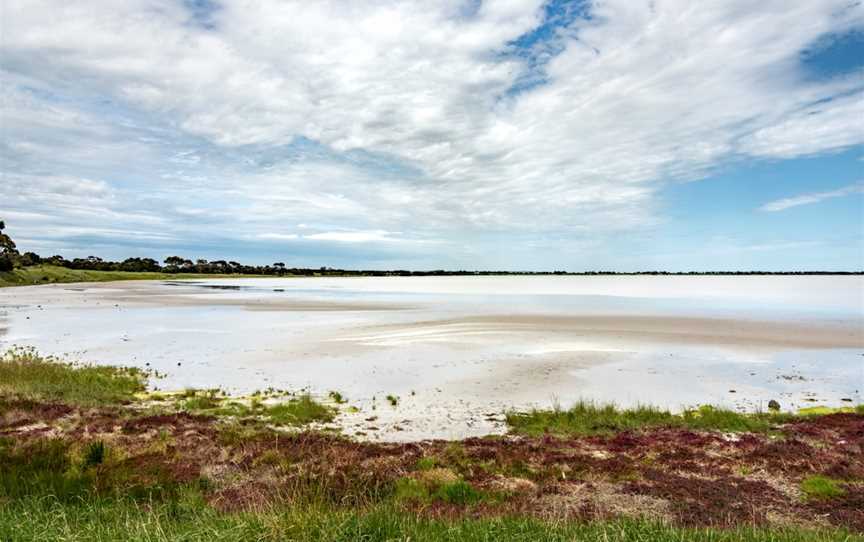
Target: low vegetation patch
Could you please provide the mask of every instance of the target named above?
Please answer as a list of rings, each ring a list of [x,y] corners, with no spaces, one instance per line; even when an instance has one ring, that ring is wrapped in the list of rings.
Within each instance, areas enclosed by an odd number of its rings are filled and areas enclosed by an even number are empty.
[[[513,433],[531,435],[552,434],[562,436],[580,436],[610,434],[617,432],[666,427],[729,432],[767,432],[778,425],[795,419],[795,415],[776,413],[766,413],[746,414],[710,406],[687,410],[680,414],[673,414],[666,410],[648,406],[640,406],[629,409],[620,409],[613,405],[580,401],[569,409],[534,410],[529,412],[509,412],[505,420]]]
[[[40,356],[34,349],[15,347],[0,355],[0,399],[9,400],[24,400],[66,403],[80,405],[105,405],[127,403],[135,399],[135,394],[145,390],[147,375],[138,369],[76,364],[63,361],[57,358]]]
[[[846,493],[839,481],[820,475],[814,475],[803,480],[800,487],[807,499],[829,499],[842,496]]]
[[[199,414],[217,416],[228,416],[236,418],[256,418],[277,425],[299,426],[315,423],[328,423],[334,421],[337,411],[334,407],[323,404],[307,393],[270,404],[263,402],[259,394],[254,395],[248,400],[229,397],[218,390],[207,390],[199,391],[189,390],[186,397],[179,402],[182,410]]]
[[[0,540],[128,541],[181,540],[191,542],[219,540],[224,542],[245,541],[345,542],[349,541],[380,542],[408,541],[415,542],[531,542],[535,541],[554,542],[592,541],[623,542],[854,542],[862,539],[841,531],[787,527],[770,529],[749,527],[732,529],[678,528],[649,520],[575,521],[545,521],[535,518],[516,516],[505,517],[437,519],[406,512],[396,507],[378,505],[360,510],[344,508],[308,507],[291,507],[263,510],[253,513],[221,514],[204,504],[200,494],[192,491],[171,500],[145,503],[121,499],[86,499],[72,506],[52,499],[27,499],[0,507]]]

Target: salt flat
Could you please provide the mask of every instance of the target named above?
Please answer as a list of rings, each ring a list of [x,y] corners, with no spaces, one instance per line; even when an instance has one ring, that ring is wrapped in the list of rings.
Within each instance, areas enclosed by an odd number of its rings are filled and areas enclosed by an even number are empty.
[[[540,276],[463,277],[397,277],[245,279],[186,282],[146,281],[11,288],[0,291],[0,346],[33,345],[43,352],[94,362],[152,367],[167,376],[152,383],[162,389],[218,386],[240,394],[267,387],[310,390],[322,394],[338,389],[361,411],[341,417],[345,431],[365,433],[368,438],[399,440],[433,437],[452,438],[502,431],[501,414],[505,409],[567,404],[581,398],[629,404],[652,403],[676,409],[705,402],[754,410],[777,398],[786,409],[862,402],[864,386],[864,276],[618,276],[596,277]],[[401,398],[395,409],[384,399],[387,394]]]

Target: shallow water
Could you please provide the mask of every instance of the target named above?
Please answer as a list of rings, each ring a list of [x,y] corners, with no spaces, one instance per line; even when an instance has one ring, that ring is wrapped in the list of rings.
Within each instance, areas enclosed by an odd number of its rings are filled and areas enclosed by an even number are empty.
[[[342,418],[346,429],[385,439],[450,438],[501,431],[500,414],[506,408],[568,404],[582,397],[621,404],[652,403],[676,409],[704,402],[753,409],[777,398],[785,408],[861,403],[864,386],[864,276],[649,277],[510,277],[415,277],[210,280],[195,282],[142,282],[14,288],[0,291],[0,346],[22,344],[88,361],[148,366],[168,375],[153,384],[163,389],[218,386],[240,394],[267,387],[343,392],[362,412]],[[395,409],[383,400],[388,393],[402,400]]]

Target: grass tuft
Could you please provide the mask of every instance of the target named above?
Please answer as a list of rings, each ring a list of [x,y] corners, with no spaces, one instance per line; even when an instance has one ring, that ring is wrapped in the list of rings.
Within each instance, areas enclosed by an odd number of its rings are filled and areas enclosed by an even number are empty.
[[[334,390],[329,392],[328,396],[334,403],[339,404],[343,404],[347,402],[347,399],[339,392]]]
[[[814,475],[803,480],[800,487],[807,499],[814,500],[829,499],[842,496],[847,492],[840,486],[838,481],[821,475]]]
[[[106,447],[104,441],[99,440],[88,444],[84,453],[83,464],[85,468],[95,467],[103,463],[106,455]]]
[[[303,425],[316,422],[321,423],[332,422],[335,418],[336,411],[332,408],[322,404],[313,399],[309,393],[285,402],[270,406],[262,406],[264,415],[274,423],[288,425]]]

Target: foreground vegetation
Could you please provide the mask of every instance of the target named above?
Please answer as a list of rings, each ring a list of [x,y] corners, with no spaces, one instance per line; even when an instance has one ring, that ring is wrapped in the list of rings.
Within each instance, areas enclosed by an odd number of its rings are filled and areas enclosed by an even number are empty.
[[[125,499],[91,499],[71,504],[61,503],[53,499],[30,499],[0,508],[0,540],[10,540],[189,541],[255,541],[376,542],[410,541],[425,542],[477,541],[563,542],[584,541],[624,542],[815,542],[861,540],[852,534],[826,530],[741,528],[727,530],[671,527],[650,521],[619,520],[599,522],[552,522],[523,517],[465,518],[451,520],[429,519],[389,506],[374,507],[361,512],[317,506],[289,507],[262,510],[251,513],[222,514],[206,506],[200,494],[191,492],[174,500],[146,503]]]
[[[663,428],[680,428],[729,432],[767,433],[781,425],[789,423],[807,415],[807,410],[798,415],[778,412],[744,413],[708,405],[686,410],[679,414],[649,406],[640,406],[630,409],[620,409],[610,404],[600,405],[582,400],[566,410],[559,407],[548,410],[534,410],[530,412],[509,412],[506,418],[508,424],[515,433],[536,436],[550,434],[564,437],[609,434],[640,429]],[[864,415],[864,405],[835,409],[822,409],[822,413],[853,412]]]
[[[419,541],[474,540],[745,541],[864,540],[864,414],[851,412],[814,416],[768,414],[750,417],[713,409],[678,415],[645,408],[629,411],[583,403],[570,410],[509,414],[513,430],[526,436],[392,444],[360,442],[322,431],[346,400],[335,392],[328,400],[273,389],[247,398],[229,397],[216,390],[188,390],[176,393],[142,392],[148,375],[135,370],[62,363],[19,348],[0,357],[0,540],[212,540]]]

